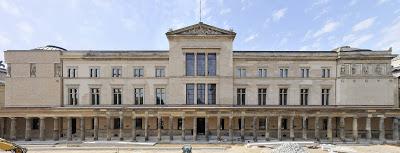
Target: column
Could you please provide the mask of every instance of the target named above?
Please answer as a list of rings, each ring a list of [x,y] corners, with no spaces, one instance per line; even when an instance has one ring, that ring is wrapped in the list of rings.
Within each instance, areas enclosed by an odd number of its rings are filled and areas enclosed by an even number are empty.
[[[358,118],[359,117],[355,116],[353,118],[353,141],[357,143],[358,141],[358,121],[357,123]]]
[[[291,116],[290,119],[290,126],[289,124],[290,128],[290,138],[293,142],[295,138],[294,133],[294,116]]]
[[[197,117],[193,117],[193,141],[196,141],[197,139]]]
[[[385,143],[385,130],[384,121],[385,117],[381,116],[383,117],[380,117],[379,128],[380,132],[379,136],[379,140],[383,143]]]
[[[240,137],[242,142],[244,142],[245,138],[244,136],[245,134],[245,118],[242,114],[241,118],[241,122]]]
[[[328,118],[327,129],[327,134],[328,140],[331,144],[333,142],[333,138],[332,127],[332,118],[330,115]]]
[[[398,141],[399,139],[399,123],[398,118],[394,117],[393,118],[393,139],[394,141]]]
[[[307,122],[307,116],[303,116],[302,119],[302,136],[304,140],[307,140],[307,131],[308,127]]]
[[[58,117],[54,117],[53,120],[53,139],[54,141],[58,141],[59,139],[60,134],[59,133],[59,121]]]
[[[94,119],[94,129],[93,133],[94,131],[94,136],[93,140],[96,141],[98,140],[98,136],[99,126],[99,120],[97,116],[95,116]]]
[[[16,118],[14,117],[9,118],[11,119],[10,128],[10,139],[12,140],[16,140]]]
[[[344,143],[345,139],[345,117],[340,117],[340,121],[339,125],[340,123],[339,127],[340,129],[339,128],[340,132],[340,138]]]
[[[319,130],[320,126],[319,128],[319,118],[317,115],[315,118],[315,139],[318,141],[320,141]]]
[[[132,112],[132,119],[131,117],[132,124],[131,128],[132,140],[134,143],[136,140],[136,116],[134,112]]]
[[[31,141],[31,126],[32,126],[31,124],[32,122],[30,117],[26,117],[25,119],[26,123],[25,132],[25,141]]]
[[[265,140],[268,141],[270,140],[269,132],[268,121],[269,119],[268,118],[270,117],[266,116],[265,121]]]
[[[371,117],[368,116],[366,119],[366,130],[367,134],[366,132],[366,138],[368,143],[371,143],[372,136],[371,129]]]
[[[3,138],[4,136],[4,118],[2,117],[0,117],[0,137]]]
[[[232,143],[233,139],[233,129],[231,128],[233,128],[232,124],[233,116],[231,116],[233,115],[229,116],[228,122],[229,134],[229,141],[231,141]]]
[[[205,133],[206,141],[209,141],[209,135],[208,122],[208,118],[210,117],[206,116],[205,119]]]
[[[149,140],[148,135],[148,112],[144,113],[146,114],[145,119],[145,126],[144,124],[145,128],[144,126],[145,130],[145,141],[148,141]]]
[[[72,141],[72,118],[71,117],[67,117],[67,139],[68,141]]]
[[[217,141],[221,141],[221,117],[219,112],[218,114],[217,119],[216,123],[217,121]]]
[[[257,126],[256,128],[257,122],[257,116],[253,116],[253,120],[252,124],[253,128],[252,126],[253,130],[253,141],[256,142],[257,142]]]
[[[40,117],[40,123],[39,127],[40,125],[39,133],[39,137],[40,141],[44,141],[45,139],[45,118],[44,117]]]
[[[106,124],[107,129],[107,133],[106,140],[109,141],[110,141],[112,137],[112,133],[111,130],[112,132],[111,125],[111,117],[109,112],[107,112],[106,120],[108,120],[106,122],[107,126]]]
[[[181,118],[182,118],[182,125],[181,130],[182,128],[181,133],[181,138],[184,142],[185,138],[185,117],[183,114]]]
[[[282,116],[278,116],[278,120],[277,131],[277,137],[280,142],[282,139],[281,129],[282,123],[281,124],[282,120]]]
[[[82,117],[80,119],[80,139],[81,141],[85,141],[85,119],[86,118]]]
[[[162,118],[160,114],[157,116],[157,140],[160,141],[161,141],[161,122]]]
[[[171,114],[169,117],[169,140],[172,141],[173,139],[173,117]]]
[[[121,142],[124,138],[123,133],[124,124],[122,123],[124,122],[123,113],[121,110],[119,113],[119,122],[120,120],[119,124],[119,128],[120,126],[119,131],[119,139]]]

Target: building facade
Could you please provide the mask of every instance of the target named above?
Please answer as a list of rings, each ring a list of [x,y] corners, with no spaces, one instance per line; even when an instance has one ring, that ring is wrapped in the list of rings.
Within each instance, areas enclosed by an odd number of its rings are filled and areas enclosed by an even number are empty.
[[[397,142],[399,138],[399,124],[398,79],[392,76],[391,59],[395,57],[390,50],[375,51],[344,46],[330,51],[235,51],[232,46],[236,33],[232,31],[200,23],[180,29],[170,31],[166,33],[169,43],[169,50],[145,51],[101,51],[67,50],[53,45],[29,50],[5,50],[8,75],[5,80],[5,101],[0,113],[0,136],[14,140],[62,140],[73,141],[98,140],[155,141],[166,143],[176,141],[241,143],[247,141],[292,140],[314,140],[330,142],[358,142],[362,140],[369,142]]]

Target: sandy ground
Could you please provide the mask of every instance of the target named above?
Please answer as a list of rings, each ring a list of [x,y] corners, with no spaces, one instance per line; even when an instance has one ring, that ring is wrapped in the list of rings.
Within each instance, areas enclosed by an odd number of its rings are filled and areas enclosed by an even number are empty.
[[[98,146],[102,148],[97,148],[94,146],[70,146],[68,147],[64,145],[48,146],[28,146],[28,153],[85,153],[152,153],[156,152],[163,153],[181,153],[181,145],[171,144],[163,144],[150,147],[149,146],[135,149],[132,149],[132,147],[120,146],[119,147],[103,145]],[[267,153],[272,152],[272,148],[247,148],[243,145],[224,145],[202,144],[196,144],[192,145],[193,149],[193,153]],[[382,145],[360,146],[351,146],[347,145],[343,146],[351,149],[358,153],[400,153],[400,147],[392,145]],[[321,149],[305,149],[311,153],[329,153]],[[121,148],[119,150],[116,148]]]

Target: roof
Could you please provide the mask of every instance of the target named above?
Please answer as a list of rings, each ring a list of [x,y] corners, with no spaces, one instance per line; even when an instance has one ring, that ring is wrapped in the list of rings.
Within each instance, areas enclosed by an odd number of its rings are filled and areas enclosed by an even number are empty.
[[[168,36],[173,35],[223,35],[234,36],[237,34],[231,30],[227,30],[213,26],[204,23],[202,22],[198,22],[200,23],[196,24],[182,28],[175,30],[171,30],[165,34]]]
[[[39,50],[54,51],[67,51],[67,50],[61,47],[52,45],[45,45],[47,46],[38,47],[30,50]]]

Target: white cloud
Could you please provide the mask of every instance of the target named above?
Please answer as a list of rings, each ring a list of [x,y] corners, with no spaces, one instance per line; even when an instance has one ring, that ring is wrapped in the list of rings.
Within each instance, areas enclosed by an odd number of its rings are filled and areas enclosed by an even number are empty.
[[[367,19],[366,19],[362,21],[361,21],[352,27],[353,32],[355,32],[365,30],[372,26],[374,24],[376,17],[371,17]]]
[[[30,23],[26,22],[20,22],[17,24],[17,28],[18,28],[21,39],[23,39],[25,42],[30,43],[34,30]]]
[[[397,51],[396,53],[400,53],[400,42],[399,38],[400,34],[400,20],[398,20],[386,27],[383,27],[383,29],[379,40],[381,40],[377,43],[376,47],[383,48],[387,49],[385,48],[393,47],[394,50],[398,50]]]
[[[0,47],[3,47],[9,45],[11,42],[11,40],[4,36],[0,35]]]
[[[241,0],[241,6],[242,4],[241,11],[247,10],[246,9],[252,5],[251,1],[249,0]]]
[[[349,6],[353,6],[359,1],[357,0],[352,0],[351,2],[350,0]]]
[[[20,11],[20,10],[17,6],[12,3],[11,2],[13,1],[1,0],[0,1],[0,10],[4,11],[5,12],[13,15],[17,15],[17,16],[21,14]]]
[[[321,11],[312,19],[315,20],[316,20],[324,15],[328,13],[328,8],[323,8],[322,11]]]
[[[272,14],[272,18],[274,21],[278,21],[285,16],[287,9],[288,8],[284,8],[274,11],[273,16]]]
[[[253,34],[249,36],[244,40],[246,43],[251,41],[258,37],[258,36],[257,32],[256,34]]]
[[[380,5],[387,2],[389,0],[378,0],[377,4]]]
[[[220,15],[224,15],[230,13],[231,11],[231,9],[229,8],[224,8],[226,9],[222,9],[219,13]]]
[[[328,33],[333,31],[341,24],[338,22],[333,21],[329,21],[327,22],[326,22],[324,26],[321,29],[314,33],[313,37],[318,37],[326,33]]]
[[[363,46],[361,45],[363,44],[372,38],[374,36],[371,34],[367,34],[369,35],[365,35],[358,37],[354,41],[350,43],[350,46],[359,47]]]

